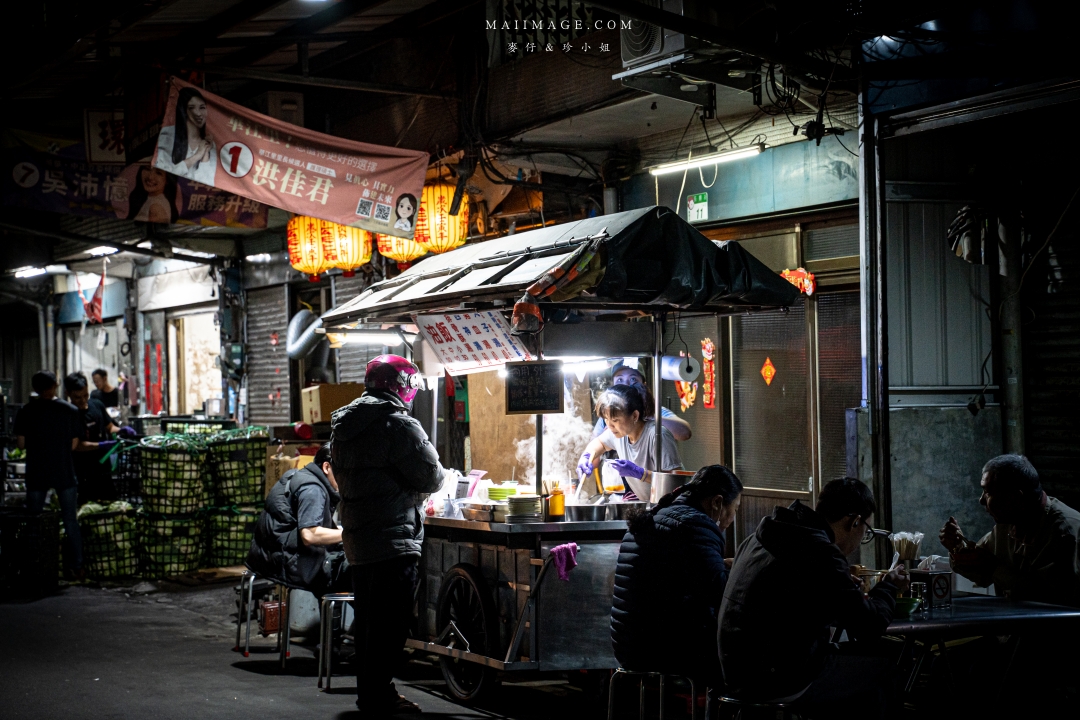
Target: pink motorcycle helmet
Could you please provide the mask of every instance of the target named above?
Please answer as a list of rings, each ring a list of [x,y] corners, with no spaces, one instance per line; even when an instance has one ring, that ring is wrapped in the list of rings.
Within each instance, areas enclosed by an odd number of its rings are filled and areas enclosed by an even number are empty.
[[[395,355],[380,355],[369,362],[366,367],[365,382],[366,389],[383,389],[394,393],[405,403],[410,403],[414,398],[418,390],[424,386],[423,379],[417,366],[403,357]]]

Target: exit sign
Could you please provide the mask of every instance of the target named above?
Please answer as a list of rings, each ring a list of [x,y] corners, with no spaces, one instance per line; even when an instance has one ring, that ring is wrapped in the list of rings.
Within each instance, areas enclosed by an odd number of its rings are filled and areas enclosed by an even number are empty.
[[[708,220],[708,197],[707,193],[699,193],[687,196],[687,218],[688,222],[696,222]]]

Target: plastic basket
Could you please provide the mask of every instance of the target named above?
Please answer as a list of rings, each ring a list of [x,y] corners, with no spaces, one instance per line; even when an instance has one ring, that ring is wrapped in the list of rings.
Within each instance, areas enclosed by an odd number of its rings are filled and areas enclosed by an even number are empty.
[[[201,514],[165,515],[144,512],[138,520],[140,542],[139,563],[142,576],[152,579],[158,579],[196,570],[201,566],[204,552],[204,519]]]
[[[87,514],[79,518],[80,531],[83,545],[84,567],[88,575],[92,578],[102,580],[128,578],[138,574],[138,545],[139,535],[136,512],[132,510]]]
[[[146,511],[158,514],[190,514],[198,511],[208,505],[206,481],[205,449],[194,447],[184,448],[176,446],[157,447],[146,443],[154,438],[143,439],[138,452],[143,502],[143,506]]]
[[[213,509],[207,512],[207,533],[208,538],[207,565],[211,567],[226,567],[244,564],[250,550],[255,526],[259,516],[260,510],[254,507],[230,507]]]
[[[0,511],[0,588],[6,597],[37,597],[58,591],[60,571],[60,514],[55,512],[31,513],[21,509],[5,508]]]
[[[140,446],[132,446],[114,454],[115,464],[113,470],[113,479],[116,497],[138,506],[142,504],[142,493],[141,472],[139,454]]]
[[[263,437],[213,439],[208,444],[208,457],[211,473],[211,485],[215,504],[220,506],[249,505],[262,502],[266,469],[267,449],[267,439]]]
[[[202,436],[214,434],[231,427],[235,427],[235,421],[229,421],[216,422],[198,421],[170,420],[166,419],[161,421],[161,432],[167,434],[182,434]]]

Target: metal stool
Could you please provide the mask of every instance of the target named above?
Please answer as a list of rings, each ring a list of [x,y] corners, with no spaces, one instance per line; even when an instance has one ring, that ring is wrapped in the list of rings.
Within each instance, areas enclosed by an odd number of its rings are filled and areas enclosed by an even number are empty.
[[[354,598],[353,593],[342,592],[340,593],[329,593],[324,596],[321,603],[320,634],[318,665],[319,670],[318,687],[322,689],[323,685],[324,670],[326,681],[325,689],[331,689],[333,631],[334,627],[333,616],[335,607],[343,603],[353,602]],[[341,614],[342,624],[344,623],[345,614],[343,606]]]
[[[639,719],[644,720],[645,714],[645,690],[644,679],[651,677],[659,677],[659,688],[660,692],[659,703],[659,719],[663,720],[665,713],[664,703],[665,697],[665,686],[668,678],[677,678],[685,680],[690,686],[691,696],[691,708],[696,711],[697,705],[697,693],[693,679],[687,676],[654,672],[646,672],[630,671],[623,668],[617,668],[612,675],[609,684],[608,720],[614,720],[615,680],[620,676],[637,676],[639,684]],[[709,718],[708,690],[706,688],[706,720]]]
[[[791,709],[792,704],[796,702],[804,693],[805,689],[792,696],[773,700],[757,701],[751,701],[723,695],[718,697],[721,719],[723,714],[722,710],[725,705],[735,708],[737,711],[733,717],[738,720],[744,720],[743,710],[758,711],[772,711],[781,710],[784,720],[791,718],[801,718],[799,714]],[[767,717],[773,718],[774,712]]]
[[[241,577],[240,588],[240,607],[238,607],[236,641],[233,651],[240,651],[241,622],[245,623],[245,643],[242,653],[244,657],[249,657],[250,651],[250,630],[252,617],[253,585],[258,578],[254,572],[247,569]],[[290,590],[287,586],[279,585],[279,592],[281,599],[281,608],[279,621],[278,646],[281,667],[284,668],[286,659],[290,656],[290,647],[289,596]]]

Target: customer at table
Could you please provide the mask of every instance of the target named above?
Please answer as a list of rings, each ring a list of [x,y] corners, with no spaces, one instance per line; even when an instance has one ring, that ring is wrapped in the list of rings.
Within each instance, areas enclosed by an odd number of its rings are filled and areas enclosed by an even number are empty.
[[[352,589],[348,566],[342,547],[342,531],[334,521],[334,512],[341,498],[331,463],[331,446],[327,442],[317,452],[312,461],[303,468],[287,471],[270,491],[255,526],[254,535],[246,563],[247,567],[258,575],[290,586],[303,588],[320,597],[329,592],[346,592]]]
[[[902,566],[885,575],[866,596],[849,574],[848,557],[873,537],[871,521],[876,508],[871,490],[862,482],[848,478],[831,481],[823,489],[814,510],[796,500],[787,508],[777,507],[738,548],[720,610],[718,642],[727,693],[746,699],[796,699],[810,716],[845,717],[856,707],[860,717],[879,717],[885,709],[891,660],[872,647],[892,620],[897,592],[909,583]],[[854,642],[841,653],[829,644],[832,627],[843,628]]]
[[[650,510],[632,514],[621,546],[616,571],[611,620],[611,633],[615,656],[622,667],[633,670],[657,671],[714,680],[721,676],[716,643],[717,616],[732,560],[725,560],[725,533],[739,508],[742,484],[732,471],[720,464],[702,467],[689,482],[663,498]],[[673,620],[658,627],[657,622],[664,617]]]
[[[442,487],[444,472],[435,450],[418,421],[406,413],[423,380],[416,365],[397,355],[380,355],[368,363],[365,378],[366,389],[361,397],[332,414],[333,469],[342,493],[341,516],[345,551],[352,569],[356,617],[354,628],[357,646],[357,705],[364,718],[390,716],[398,713],[419,712],[419,707],[398,694],[392,680],[402,660],[405,640],[415,623],[416,596],[419,583],[419,563],[424,532],[422,507],[428,495]]]
[[[657,467],[656,438],[656,428],[654,419],[645,420],[644,398],[639,391],[629,385],[614,385],[603,392],[596,403],[597,413],[607,422],[607,429],[598,437],[590,441],[579,461],[577,470],[580,476],[589,475],[599,463],[603,452],[615,451],[618,458],[612,465],[620,476],[651,483],[651,471],[645,467]],[[662,428],[662,449],[659,465],[660,472],[682,469],[682,463],[674,437],[667,428]]]
[[[627,365],[620,361],[612,367],[612,385],[626,385],[637,389],[642,396],[645,406],[645,420],[651,419],[654,415],[655,401],[653,394],[648,388],[644,374],[635,367]],[[681,442],[689,440],[692,436],[692,429],[688,422],[669,409],[661,406],[661,422],[664,427],[671,432],[675,440]],[[604,417],[599,417],[594,426],[592,438],[599,437],[607,427]]]
[[[58,383],[55,373],[43,369],[32,376],[31,385],[35,394],[16,414],[13,430],[18,448],[26,450],[26,504],[29,512],[42,513],[49,488],[54,488],[61,510],[61,516],[71,550],[71,564],[66,570],[69,576],[81,581],[84,577],[81,537],[77,518],[78,500],[78,483],[72,454],[79,444],[83,431],[81,413],[75,406],[57,397]]]
[[[996,594],[1014,599],[1080,606],[1080,560],[1077,543],[1080,536],[1080,513],[1044,492],[1038,473],[1026,457],[1012,453],[992,458],[982,469],[980,503],[995,522],[993,529],[977,542],[966,539],[956,519],[950,517],[939,533],[942,545],[949,550],[952,570],[981,586],[994,585]]]

